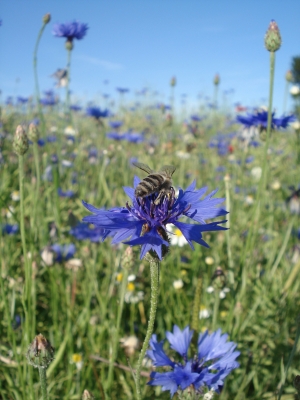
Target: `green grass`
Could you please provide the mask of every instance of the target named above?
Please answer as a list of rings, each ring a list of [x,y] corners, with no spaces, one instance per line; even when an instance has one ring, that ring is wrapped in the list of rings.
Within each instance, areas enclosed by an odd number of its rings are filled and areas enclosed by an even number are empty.
[[[47,131],[54,125],[58,128],[56,135],[58,140],[39,149],[39,164],[42,175],[53,153],[57,153],[60,159],[70,159],[71,153],[76,153],[73,168],[63,168],[59,162],[57,181],[49,182],[42,180],[37,199],[37,218],[34,211],[36,201],[35,180],[36,176],[32,145],[24,157],[25,171],[25,220],[27,248],[30,253],[31,273],[31,307],[29,313],[31,338],[26,337],[24,307],[22,303],[25,273],[20,234],[0,236],[1,291],[0,306],[0,399],[41,399],[38,371],[28,365],[25,356],[29,342],[40,332],[50,341],[55,350],[55,359],[47,370],[49,399],[80,399],[85,388],[90,390],[97,399],[135,399],[134,381],[130,369],[135,367],[138,357],[138,351],[127,357],[123,348],[118,343],[116,360],[123,368],[114,367],[111,386],[108,380],[109,363],[97,360],[97,356],[108,360],[117,337],[136,335],[141,343],[145,335],[150,296],[149,266],[146,260],[139,261],[139,250],[134,248],[135,258],[129,274],[136,274],[135,290],[144,292],[144,300],[135,304],[124,302],[119,333],[116,329],[122,285],[117,278],[119,273],[124,272],[122,261],[126,245],[111,246],[110,238],[99,244],[75,240],[69,234],[71,219],[81,220],[88,212],[81,204],[82,199],[99,207],[124,206],[127,200],[121,186],[132,186],[134,174],[144,177],[142,172],[129,166],[129,158],[134,157],[156,169],[165,163],[178,166],[173,178],[174,185],[185,188],[196,178],[198,188],[207,185],[210,192],[219,186],[218,197],[225,197],[224,174],[230,174],[229,188],[231,213],[229,234],[234,284],[229,281],[228,239],[225,232],[203,234],[211,249],[196,246],[194,252],[188,246],[180,247],[172,246],[169,254],[161,264],[159,299],[155,330],[161,340],[175,323],[182,328],[191,323],[193,302],[198,278],[203,280],[201,302],[211,313],[210,318],[199,320],[199,331],[212,328],[212,317],[215,301],[214,294],[205,292],[218,265],[223,269],[230,292],[220,302],[215,325],[229,334],[230,340],[238,343],[240,367],[227,378],[220,400],[275,399],[295,340],[300,301],[299,280],[300,263],[293,261],[294,248],[299,241],[292,232],[299,228],[299,216],[292,216],[284,201],[290,193],[288,186],[299,184],[300,168],[297,164],[296,137],[290,133],[273,131],[270,142],[271,152],[268,156],[268,183],[263,195],[260,219],[254,225],[254,240],[246,253],[247,232],[254,222],[253,210],[258,183],[251,174],[251,168],[262,165],[263,147],[243,149],[239,141],[233,140],[234,151],[231,156],[218,156],[216,150],[207,146],[210,139],[218,131],[226,132],[224,115],[215,113],[201,123],[201,134],[188,140],[195,145],[190,152],[186,151],[186,130],[179,121],[168,125],[160,111],[154,111],[151,123],[143,117],[144,110],[133,113],[124,112],[125,129],[147,130],[146,138],[156,134],[160,142],[150,154],[148,145],[113,141],[105,138],[106,128],[89,119],[73,115],[74,127],[79,131],[74,144],[68,144],[63,133],[65,121],[55,110],[45,115]],[[34,117],[4,109],[2,113],[3,130],[7,133],[2,146],[4,164],[0,166],[0,223],[19,223],[20,203],[11,199],[12,192],[18,189],[18,160],[12,149],[12,137],[18,124]],[[76,271],[64,263],[46,267],[41,258],[41,249],[54,242],[61,244],[75,242],[77,249],[75,257],[81,259],[83,265]],[[293,378],[300,373],[300,358],[297,351],[289,369],[281,398],[285,400],[294,400]],[[169,399],[169,393],[147,386],[147,378],[142,379],[143,399]],[[59,198],[56,194],[56,187],[75,190],[76,198]],[[99,155],[95,166],[88,163],[88,150],[92,145],[98,149]],[[71,361],[74,354],[82,355],[83,366],[79,371]],[[54,221],[57,227],[57,239],[50,238],[48,225]],[[177,291],[173,286],[173,281],[181,278],[184,282],[183,288]],[[176,155],[177,151],[185,151],[190,157],[184,160]],[[15,327],[14,320],[16,315],[21,316],[22,326]],[[254,161],[248,164],[243,161],[247,155],[254,155]],[[253,196],[254,204],[249,205],[245,200],[248,195]],[[204,260],[209,256],[214,259],[213,265],[208,265]],[[13,215],[8,219],[6,209],[13,207]],[[278,179],[281,188],[275,190],[272,185]],[[74,171],[77,175],[77,184],[71,184]],[[225,166],[225,172],[216,172],[218,166]],[[242,160],[241,164],[231,162],[233,157],[237,160]],[[152,368],[146,366],[143,371],[150,373]]]

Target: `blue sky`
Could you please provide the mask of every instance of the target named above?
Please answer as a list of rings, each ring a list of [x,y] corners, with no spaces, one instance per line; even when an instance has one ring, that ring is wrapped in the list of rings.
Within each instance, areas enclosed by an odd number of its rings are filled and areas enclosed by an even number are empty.
[[[89,29],[85,39],[76,42],[72,54],[71,89],[79,100],[97,100],[101,107],[101,93],[108,93],[117,98],[116,87],[125,87],[131,90],[128,99],[134,96],[134,91],[147,87],[160,93],[159,99],[168,103],[170,92],[169,82],[173,75],[178,79],[175,94],[178,106],[182,94],[187,94],[187,104],[191,106],[197,104],[197,95],[201,93],[213,97],[213,78],[216,73],[220,73],[220,100],[223,90],[235,89],[235,93],[227,101],[234,102],[239,101],[246,105],[253,106],[265,103],[268,96],[269,54],[264,47],[264,35],[272,18],[278,23],[283,41],[281,49],[276,53],[274,106],[282,112],[286,70],[290,68],[292,56],[300,55],[300,0],[253,0],[249,1],[233,0],[100,0],[50,0],[9,0],[1,2],[0,17],[2,24],[0,31],[0,85],[4,98],[8,95],[28,96],[34,92],[32,61],[33,50],[43,15],[50,11],[52,19],[46,28],[40,44],[38,62],[40,86],[42,90],[53,88],[53,79],[49,77],[56,69],[66,67],[66,54],[63,38],[54,38],[51,32],[54,23],[75,20],[88,23]],[[293,101],[289,100],[290,108]]]

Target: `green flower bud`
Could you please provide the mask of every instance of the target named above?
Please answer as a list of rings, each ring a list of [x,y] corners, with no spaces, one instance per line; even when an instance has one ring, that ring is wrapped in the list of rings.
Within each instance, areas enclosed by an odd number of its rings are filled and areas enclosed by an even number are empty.
[[[65,43],[65,48],[70,51],[72,50],[74,46],[73,45],[73,41],[68,39]]]
[[[273,20],[271,20],[270,24],[265,36],[265,46],[268,51],[273,52],[277,51],[280,47],[282,42],[280,32],[277,23]]]
[[[216,74],[213,81],[214,85],[219,85],[220,81],[220,77],[219,74]]]
[[[287,82],[293,82],[293,75],[291,71],[289,69],[286,73],[285,77]]]
[[[82,400],[93,400],[94,398],[94,397],[91,392],[87,391],[89,390],[84,390],[82,397]]]
[[[176,82],[176,77],[175,76],[171,78],[170,85],[171,86],[173,87],[176,86],[177,80]]]
[[[34,341],[30,344],[26,356],[29,364],[30,364],[36,368],[47,368],[53,359],[54,354],[54,350],[52,346],[42,334],[40,334],[35,337]]]
[[[16,129],[16,132],[13,141],[13,151],[19,155],[23,155],[27,152],[29,145],[27,136],[25,132],[25,131],[21,125],[18,125]]]
[[[51,19],[51,15],[52,14],[48,13],[44,15],[43,18],[43,22],[45,25],[49,23]]]
[[[29,125],[28,136],[29,140],[31,140],[33,142],[37,142],[37,141],[39,138],[39,132],[36,125],[32,123]]]

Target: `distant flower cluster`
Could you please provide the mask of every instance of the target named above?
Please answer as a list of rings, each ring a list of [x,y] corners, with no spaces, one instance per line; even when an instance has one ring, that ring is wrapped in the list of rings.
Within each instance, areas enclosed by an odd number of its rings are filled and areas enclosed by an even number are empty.
[[[267,129],[268,115],[268,111],[262,110],[258,110],[252,114],[248,114],[247,116],[238,115],[236,118],[237,122],[242,123],[246,128],[255,127]],[[272,116],[271,129],[278,129],[282,128],[285,129],[291,122],[295,121],[295,115],[282,116],[279,118],[275,118],[275,114],[273,111]]]

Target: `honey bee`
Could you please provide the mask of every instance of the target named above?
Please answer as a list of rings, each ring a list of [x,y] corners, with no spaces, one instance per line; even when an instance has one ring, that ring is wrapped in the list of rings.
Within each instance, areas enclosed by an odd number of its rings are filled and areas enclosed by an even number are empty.
[[[154,203],[156,205],[158,205],[163,197],[165,196],[169,197],[172,192],[172,181],[171,177],[176,169],[176,167],[168,165],[163,166],[158,172],[153,171],[150,167],[145,164],[136,162],[132,164],[142,170],[150,174],[140,182],[137,186],[135,190],[135,196],[143,198],[157,192],[159,193]]]

